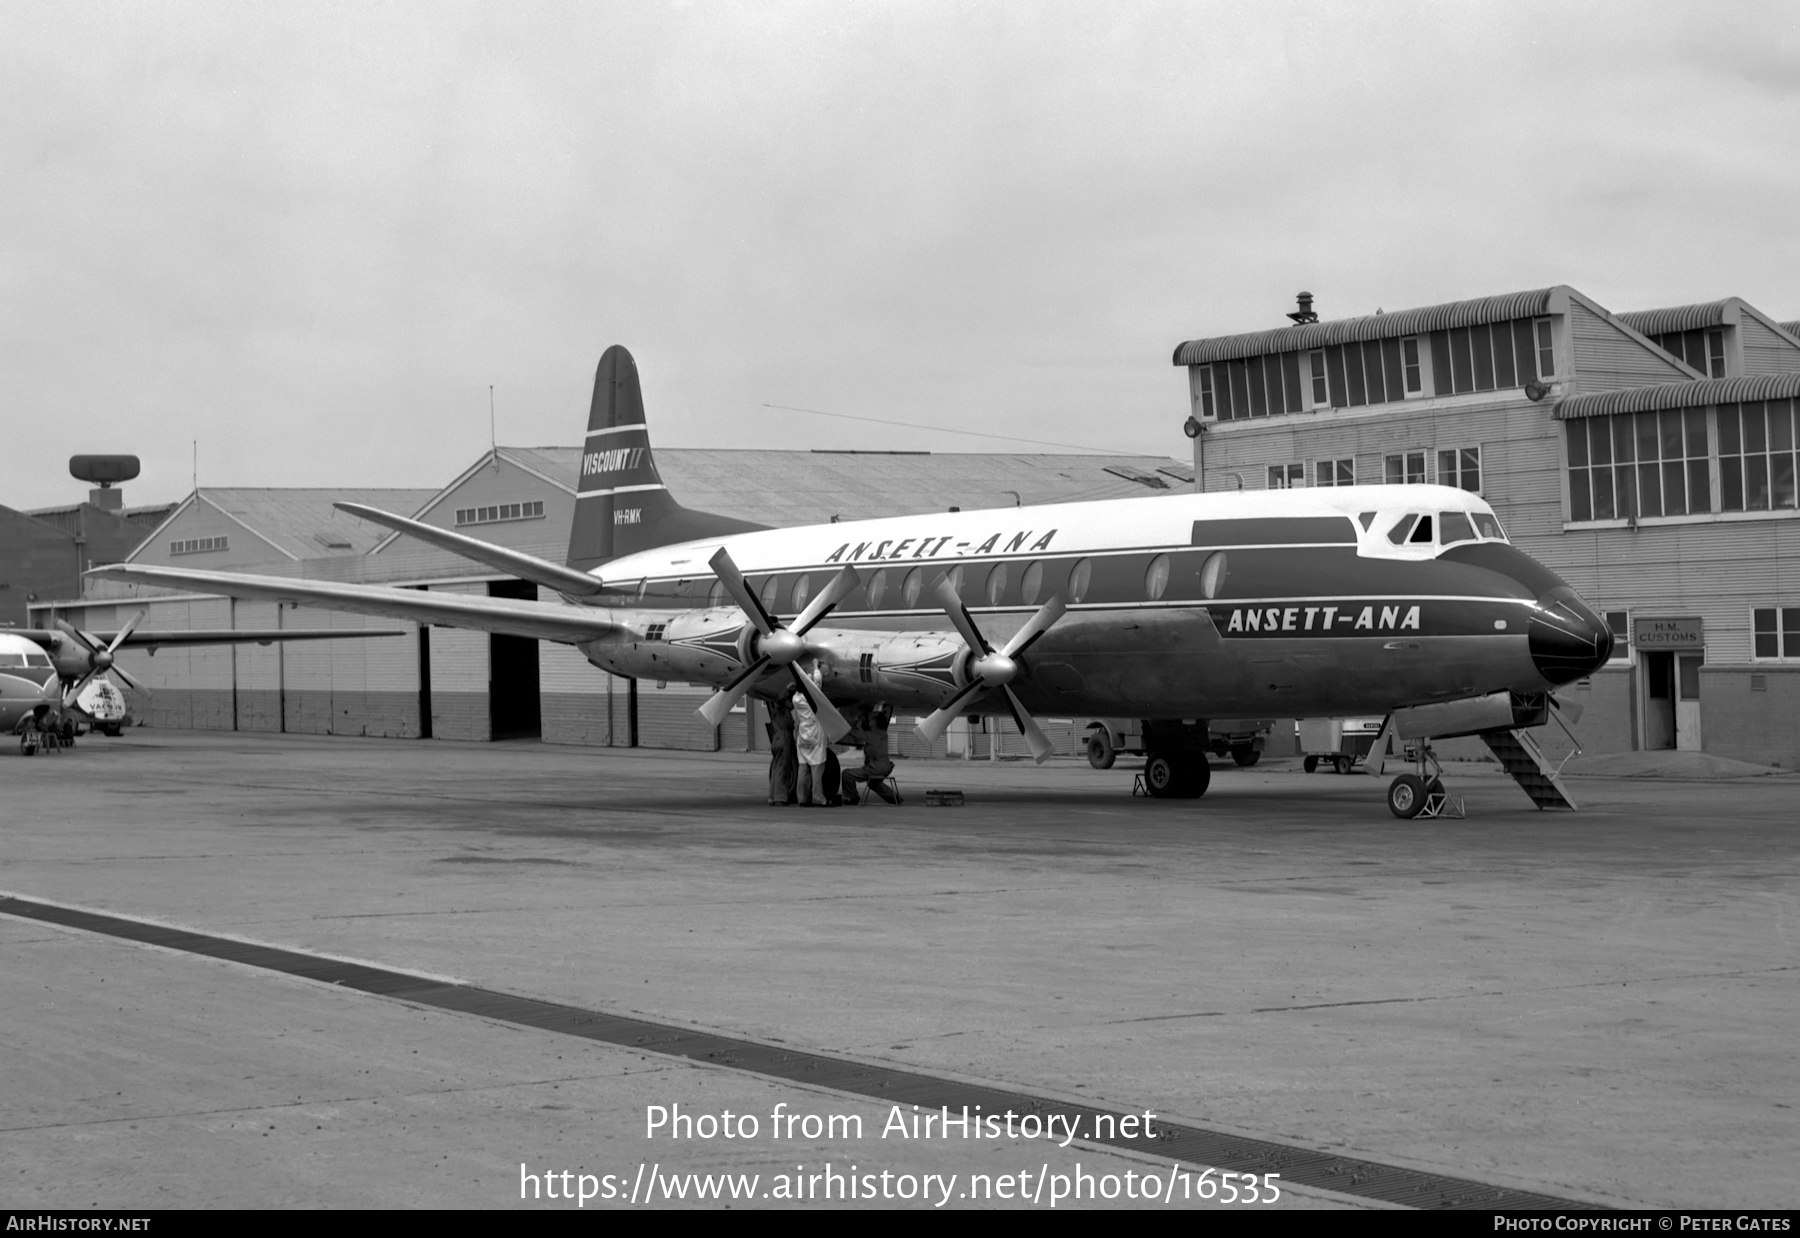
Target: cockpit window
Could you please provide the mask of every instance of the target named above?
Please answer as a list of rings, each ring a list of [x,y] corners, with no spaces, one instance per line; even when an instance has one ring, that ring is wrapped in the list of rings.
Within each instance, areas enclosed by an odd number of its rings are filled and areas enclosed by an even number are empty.
[[[1363,530],[1366,531],[1371,527],[1377,513],[1373,512],[1364,512],[1359,515],[1358,519]]]
[[[1409,541],[1413,544],[1430,544],[1433,540],[1433,522],[1431,514],[1424,514],[1419,517],[1417,525]]]
[[[1494,540],[1506,541],[1506,536],[1496,517],[1488,513],[1476,512],[1473,516],[1476,528],[1482,537]]]
[[[26,666],[48,667],[52,665],[48,655],[43,653],[28,653],[24,655]]]
[[[22,667],[26,665],[25,656],[20,653],[10,653],[0,652],[0,667]]]
[[[1447,511],[1439,513],[1441,541],[1445,546],[1459,542],[1475,540],[1476,536],[1473,526],[1468,515],[1462,512]]]
[[[1404,543],[1417,517],[1415,514],[1407,514],[1389,531],[1388,538],[1394,545],[1400,545]]]

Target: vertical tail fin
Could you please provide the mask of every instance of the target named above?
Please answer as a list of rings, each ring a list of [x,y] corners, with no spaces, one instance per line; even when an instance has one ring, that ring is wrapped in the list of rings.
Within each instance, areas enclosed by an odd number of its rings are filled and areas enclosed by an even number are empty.
[[[651,451],[638,372],[630,352],[617,344],[604,351],[598,366],[580,467],[576,514],[571,533],[568,565],[584,572],[611,559],[658,546],[717,535],[758,530],[769,526],[684,508],[674,500],[659,475]]]

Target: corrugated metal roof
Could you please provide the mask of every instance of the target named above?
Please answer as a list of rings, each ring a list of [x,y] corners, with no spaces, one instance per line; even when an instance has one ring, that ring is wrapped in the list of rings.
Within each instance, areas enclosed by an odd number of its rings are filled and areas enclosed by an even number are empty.
[[[1777,325],[1789,334],[1800,338],[1800,319],[1795,321],[1779,322]]]
[[[1555,413],[1556,418],[1565,420],[1622,413],[1698,407],[1707,405],[1792,397],[1800,395],[1800,372],[1739,378],[1711,379],[1616,390],[1573,396],[1560,402]]]
[[[1734,306],[1742,304],[1741,298],[1729,297],[1717,301],[1645,311],[1616,312],[1615,317],[1641,334],[1652,336],[1722,325],[1729,319],[1728,311]]]
[[[200,498],[234,517],[275,544],[302,559],[366,553],[385,536],[388,530],[336,511],[333,502],[348,501],[410,515],[438,492],[424,489],[257,488],[219,489],[208,487],[200,490]]]
[[[673,448],[656,447],[654,456],[659,472],[676,500],[686,507],[777,526],[787,526],[941,511],[955,505],[965,510],[1098,499],[1145,497],[1182,489],[1181,475],[1192,467],[1170,457],[951,453],[867,453]],[[503,455],[528,456],[538,471],[573,490],[581,449],[577,447],[500,448]],[[1166,490],[1113,473],[1113,468],[1168,482]]]
[[[1177,346],[1172,363],[1181,366],[1315,348],[1535,316],[1545,313],[1555,287],[1400,311],[1237,335],[1187,341]]]

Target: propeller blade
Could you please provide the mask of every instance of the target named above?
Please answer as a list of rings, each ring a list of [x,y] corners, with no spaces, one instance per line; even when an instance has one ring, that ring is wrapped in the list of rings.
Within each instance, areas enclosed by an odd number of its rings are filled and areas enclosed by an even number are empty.
[[[1025,738],[1036,763],[1041,764],[1054,752],[1053,744],[1035,723],[1009,685],[1002,688],[1006,696],[1013,719]]]
[[[146,696],[154,695],[150,689],[116,664],[108,668],[109,672],[117,675],[129,686]]]
[[[965,605],[946,574],[939,578],[934,590],[935,595],[966,644],[979,656],[992,652],[992,648],[981,635]]]
[[[982,680],[976,679],[961,690],[941,708],[915,725],[915,732],[928,743],[935,742],[944,732],[950,723],[962,712],[962,708],[968,701],[989,688]]]
[[[795,666],[790,664],[788,669],[796,685],[806,697],[820,723],[824,728],[828,741],[834,743],[842,739],[851,729],[847,721],[817,686]]]
[[[140,609],[116,635],[111,644],[106,648],[105,653],[112,654],[119,648],[146,616],[147,611]]]
[[[855,590],[860,585],[860,578],[853,568],[846,565],[811,601],[797,618],[792,629],[798,635],[803,634],[827,616],[841,600]]]
[[[756,659],[703,704],[696,712],[710,727],[719,727],[736,704],[748,691],[751,684],[769,665],[770,659],[765,655]]]
[[[92,640],[84,633],[75,628],[65,620],[59,617],[54,621],[57,628],[92,653],[99,653],[102,647],[96,642]]]
[[[709,561],[709,566],[734,600],[750,619],[764,637],[776,628],[776,623],[763,607],[760,600],[750,588],[726,549],[721,547]]]
[[[1016,658],[1035,642],[1066,613],[1066,607],[1059,594],[1052,596],[1008,642],[1002,652],[1008,657]]]
[[[94,670],[90,669],[76,680],[72,685],[64,690],[63,697],[63,703],[65,708],[72,706],[76,701],[82,689],[95,674]]]

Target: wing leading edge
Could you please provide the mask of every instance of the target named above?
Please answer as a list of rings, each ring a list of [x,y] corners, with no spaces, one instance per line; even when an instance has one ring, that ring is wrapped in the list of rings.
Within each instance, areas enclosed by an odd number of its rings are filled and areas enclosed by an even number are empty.
[[[224,596],[309,604],[327,609],[574,644],[597,639],[617,630],[618,625],[604,612],[561,602],[543,602],[424,591],[387,586],[363,585],[138,565],[120,564],[91,569],[85,575],[168,588],[186,588]]]

